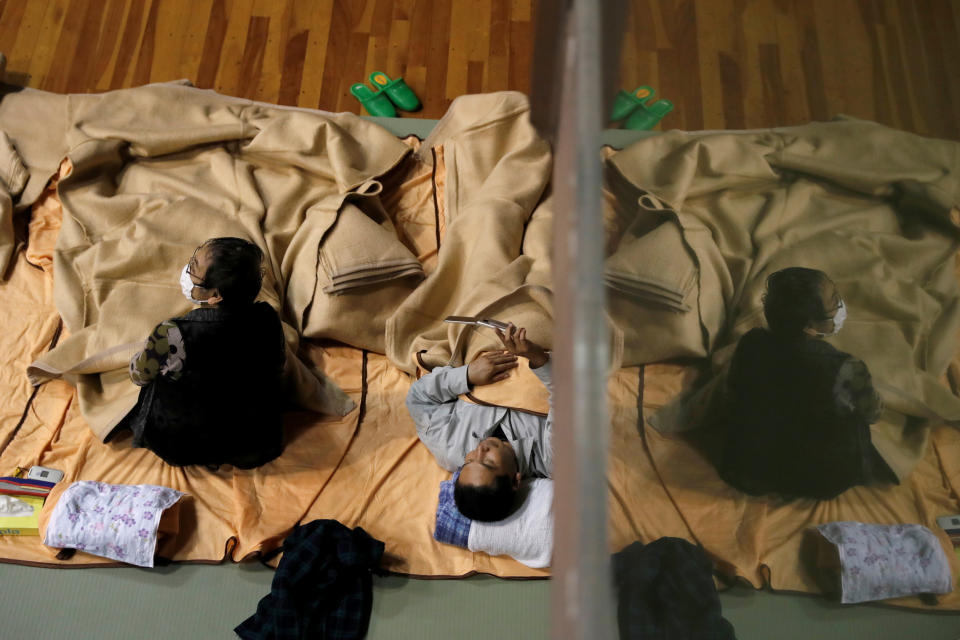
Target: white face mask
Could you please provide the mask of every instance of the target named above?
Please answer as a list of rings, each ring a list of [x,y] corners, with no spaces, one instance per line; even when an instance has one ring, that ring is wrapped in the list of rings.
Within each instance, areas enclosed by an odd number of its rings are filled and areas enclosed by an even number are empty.
[[[833,330],[829,333],[822,333],[818,332],[814,335],[819,338],[829,337],[837,335],[841,330],[847,316],[846,308],[842,299],[839,303],[836,313],[832,319],[834,325]]]
[[[846,308],[844,303],[841,299],[836,313],[833,319],[834,325],[833,331],[830,335],[836,335],[842,328],[847,316]]]
[[[188,272],[189,265],[185,265],[180,276],[180,284],[183,295],[192,303],[199,306],[203,302],[192,297],[193,288],[197,285],[194,285]]]

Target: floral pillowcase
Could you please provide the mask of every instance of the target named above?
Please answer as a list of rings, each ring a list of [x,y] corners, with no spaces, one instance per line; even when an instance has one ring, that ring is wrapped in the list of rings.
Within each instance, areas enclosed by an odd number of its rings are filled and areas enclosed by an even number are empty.
[[[943,594],[952,591],[952,581],[948,559],[938,538],[928,528],[915,524],[881,525],[848,521],[823,524],[817,527],[821,535],[837,548],[841,569],[841,602],[854,603],[921,594]]]
[[[70,548],[143,567],[153,567],[159,522],[164,511],[176,503],[184,494],[166,487],[153,485],[116,485],[91,481],[77,481],[65,490],[55,506],[46,529],[44,545],[57,548]]]

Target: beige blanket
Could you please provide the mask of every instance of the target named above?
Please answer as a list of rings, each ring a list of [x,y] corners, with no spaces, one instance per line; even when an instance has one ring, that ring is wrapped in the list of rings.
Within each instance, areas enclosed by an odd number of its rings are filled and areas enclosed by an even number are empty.
[[[66,156],[73,168],[60,180],[59,192],[65,213],[55,255],[55,302],[70,336],[28,369],[33,383],[61,376],[78,386],[81,410],[97,437],[104,438],[135,401],[138,391],[126,378],[126,363],[156,322],[189,311],[190,305],[180,294],[176,275],[197,245],[209,237],[233,235],[248,238],[265,249],[266,277],[261,297],[282,312],[289,348],[287,372],[292,394],[306,408],[341,416],[353,408],[353,401],[318,371],[310,372],[296,355],[304,317],[318,289],[328,285],[318,279],[321,244],[352,192],[360,198],[377,190],[373,178],[391,170],[410,148],[381,128],[349,114],[336,115],[270,107],[176,84],[161,84],[97,95],[64,96],[28,91],[4,97],[0,111],[0,127],[10,134],[31,174],[27,192],[42,177],[49,177],[52,156]],[[392,258],[398,255],[396,234],[372,237],[370,250]],[[411,275],[412,255],[399,277]],[[338,253],[323,266],[337,265]]]
[[[395,365],[411,373],[417,368],[413,355],[422,352],[421,359],[430,366],[466,363],[480,352],[498,345],[493,331],[477,331],[471,327],[442,323],[447,315],[491,316],[506,319],[527,327],[530,338],[546,345],[552,344],[552,308],[549,259],[550,225],[533,225],[524,232],[551,176],[550,148],[536,133],[529,121],[529,105],[522,93],[503,93],[459,97],[423,144],[421,154],[437,153],[442,159],[445,176],[440,203],[445,224],[436,269],[391,315],[386,325],[386,353]]]

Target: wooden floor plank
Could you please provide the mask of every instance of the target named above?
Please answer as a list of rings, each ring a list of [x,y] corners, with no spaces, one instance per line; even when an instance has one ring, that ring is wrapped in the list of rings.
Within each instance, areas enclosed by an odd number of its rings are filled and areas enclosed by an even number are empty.
[[[267,17],[251,15],[241,58],[237,95],[251,99],[259,99],[259,88],[262,75],[264,58],[269,28],[270,19]]]
[[[272,103],[278,103],[282,78],[282,69],[285,46],[289,29],[289,23],[286,18],[290,8],[289,0],[259,0],[254,6],[254,16],[267,19],[267,29],[264,38],[261,66],[261,71],[255,94],[255,99]]]
[[[89,5],[89,0],[78,0],[69,3],[65,8],[65,15],[57,39],[53,57],[58,63],[58,67],[65,67],[65,73],[49,74],[43,86],[45,90],[61,93],[68,93],[71,76],[70,71],[71,64],[75,59],[72,53],[78,49],[82,27]]]
[[[119,44],[117,48],[117,52],[109,85],[110,89],[114,90],[135,85],[130,81],[129,71],[134,60],[134,55],[140,41],[141,30],[144,11],[144,3],[135,1],[128,3]]]
[[[180,28],[183,32],[183,38],[176,65],[176,77],[189,79],[195,83],[197,83],[206,45],[207,23],[201,20],[194,19],[194,15],[210,16],[214,5],[214,0],[194,0],[192,10],[184,11],[181,7],[182,19]]]
[[[424,37],[429,37],[425,63],[426,71],[426,89],[422,97],[425,105],[421,114],[425,117],[437,118],[442,116],[452,100],[447,96],[451,93],[446,85],[448,58],[447,54],[453,44],[462,47],[463,43],[451,41],[451,5],[444,0],[433,0],[433,2],[424,2],[423,5],[430,7],[428,17],[428,33],[415,31],[415,33],[424,33]]]
[[[775,17],[776,41],[779,47],[781,73],[783,78],[785,125],[795,125],[802,124],[811,120],[804,78],[804,62],[801,49],[802,39],[802,31],[798,27],[792,8],[793,2],[788,0],[778,6]]]
[[[228,18],[226,4],[226,0],[213,0],[210,8],[205,30],[203,47],[197,70],[197,74],[192,80],[199,88],[214,88],[217,72],[220,62],[221,53],[226,35]]]
[[[472,27],[476,19],[473,3],[453,3],[450,11],[449,28],[449,43],[447,60],[445,90],[444,95],[449,100],[468,92],[468,66],[470,47],[470,38],[472,34]],[[438,25],[438,29],[443,29],[442,25]]]
[[[161,0],[152,0],[147,11],[147,17],[141,34],[139,47],[133,72],[132,87],[150,83],[156,45],[155,41]]]
[[[721,78],[719,54],[722,48],[723,33],[720,31],[724,26],[722,18],[727,7],[726,3],[719,3],[708,0],[702,0],[696,3],[698,52],[698,66],[700,70],[700,77],[703,120],[705,129],[724,129],[725,124],[723,95],[725,88]]]
[[[9,0],[1,5],[0,10],[0,42],[5,42],[16,43],[18,33],[28,8],[28,0]],[[8,63],[16,59],[12,58],[13,53],[8,59]]]
[[[198,86],[267,101],[337,110],[362,111],[348,89],[377,69],[407,80],[424,105],[413,117],[440,118],[453,98],[469,91],[528,90],[536,3],[532,0],[0,0],[0,48],[8,57],[6,81],[54,91],[96,92],[186,76]],[[677,106],[660,128],[769,127],[829,119],[841,112],[927,135],[960,140],[960,0],[630,0],[620,59],[620,89],[648,83]]]
[[[316,3],[311,0],[295,0],[292,20],[294,25],[302,25],[308,30],[307,47],[302,72],[300,94],[297,105],[305,107],[321,108],[321,96],[325,83],[325,74],[327,53],[330,46],[329,40],[333,8],[333,2]]]
[[[287,38],[284,49],[281,77],[281,82],[278,99],[278,104],[294,106],[298,104],[301,91],[301,73],[307,53],[309,34],[309,30],[303,30]]]
[[[154,53],[150,71],[150,82],[167,82],[177,80],[180,76],[180,56],[184,47],[184,40],[186,33],[186,20],[192,0],[162,0],[157,9],[157,28],[154,37]]]
[[[226,29],[214,86],[216,90],[229,95],[239,95],[239,89],[241,81],[240,73],[250,20],[253,14],[253,0],[231,0],[228,7]]]
[[[96,44],[96,52],[93,58],[89,74],[85,81],[82,91],[103,91],[108,89],[114,64],[115,66],[127,5],[126,0],[109,0],[104,9],[95,40]]]
[[[25,12],[13,37],[12,49],[7,50],[8,58],[8,69],[11,70],[9,82],[20,84],[31,84],[31,79],[28,75],[31,62],[39,40],[39,34],[43,24],[44,18],[49,8],[48,4],[41,2],[28,2],[25,7]],[[0,42],[9,42],[11,37],[8,33]]]

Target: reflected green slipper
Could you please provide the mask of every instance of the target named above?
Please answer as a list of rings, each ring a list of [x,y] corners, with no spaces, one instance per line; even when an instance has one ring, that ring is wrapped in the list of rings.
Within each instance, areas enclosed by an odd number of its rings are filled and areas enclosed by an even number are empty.
[[[620,90],[615,98],[611,111],[610,118],[611,121],[617,121],[625,119],[638,108],[642,106],[655,95],[655,91],[650,87],[646,85],[641,85],[635,89],[632,93]]]
[[[414,92],[405,82],[402,77],[393,80],[386,74],[380,71],[375,71],[370,74],[369,79],[371,83],[379,88],[381,92],[386,94],[389,99],[400,109],[406,111],[415,111],[421,108],[421,104]]]
[[[396,117],[396,110],[388,97],[382,92],[374,92],[363,83],[357,83],[351,86],[350,91],[360,102],[370,115],[384,117]]]
[[[656,126],[665,115],[673,110],[674,106],[672,102],[666,99],[661,99],[649,106],[642,106],[632,113],[625,123],[625,128],[636,130],[648,130]]]

